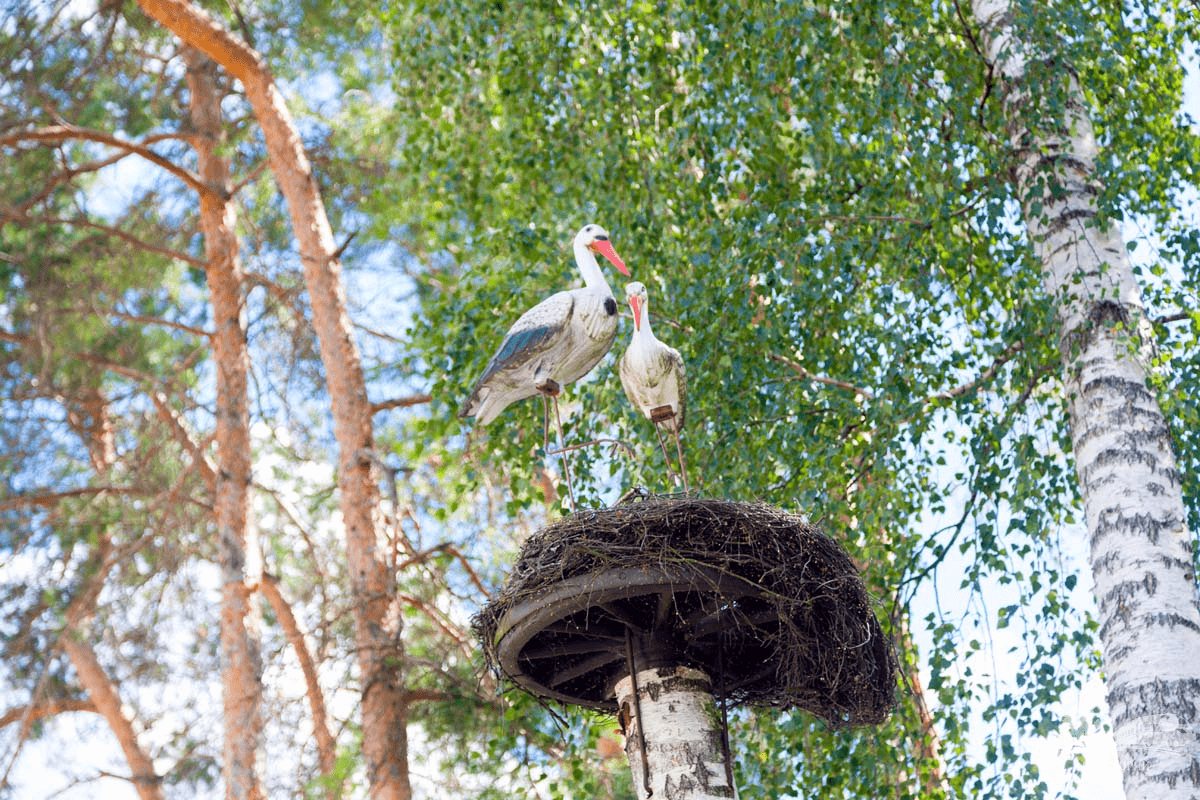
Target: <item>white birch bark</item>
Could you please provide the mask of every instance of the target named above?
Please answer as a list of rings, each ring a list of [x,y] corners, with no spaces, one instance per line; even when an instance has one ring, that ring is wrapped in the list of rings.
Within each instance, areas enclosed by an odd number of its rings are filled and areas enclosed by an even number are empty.
[[[685,667],[648,669],[636,672],[637,704],[635,700],[633,676],[627,676],[617,683],[616,694],[626,733],[626,750],[639,800],[711,800],[737,797],[736,789],[727,776],[722,730],[709,679],[703,672]],[[649,772],[649,791],[644,777]]]
[[[1045,291],[1056,301],[1066,391],[1070,402],[1072,443],[1090,543],[1090,557],[1101,624],[1100,633],[1108,702],[1127,798],[1197,798],[1200,787],[1200,619],[1182,491],[1169,430],[1157,399],[1147,383],[1152,336],[1122,236],[1113,226],[1097,224],[1096,146],[1083,95],[1073,74],[1062,68],[1069,101],[1062,117],[1034,130],[1020,122],[1031,97],[1023,82],[1027,60],[1036,56],[1012,34],[1009,0],[973,0],[973,13],[983,30],[986,54],[1004,83],[1003,94],[1016,161],[1013,180],[1032,245],[1043,266]]]

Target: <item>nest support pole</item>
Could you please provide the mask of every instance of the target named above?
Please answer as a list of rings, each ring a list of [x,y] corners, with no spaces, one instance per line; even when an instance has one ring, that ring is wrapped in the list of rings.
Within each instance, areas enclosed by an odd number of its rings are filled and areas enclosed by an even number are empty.
[[[713,800],[737,797],[723,753],[722,733],[709,678],[703,671],[678,665],[637,670],[616,683],[615,691],[619,706],[619,717],[626,730],[626,750],[639,800],[674,798],[681,800]]]

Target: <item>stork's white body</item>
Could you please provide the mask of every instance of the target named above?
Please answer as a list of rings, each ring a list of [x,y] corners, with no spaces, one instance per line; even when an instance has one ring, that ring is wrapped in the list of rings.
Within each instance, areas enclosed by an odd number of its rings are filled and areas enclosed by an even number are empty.
[[[464,416],[475,416],[477,425],[485,425],[492,421],[510,404],[538,394],[539,388],[552,381],[560,387],[584,377],[611,348],[616,336],[618,318],[616,301],[608,290],[584,288],[556,293],[523,314],[509,331],[499,350],[489,363],[468,401]]]
[[[686,384],[684,363],[678,351],[657,339],[652,331],[648,314],[648,298],[646,287],[637,281],[626,285],[626,298],[633,312],[634,330],[630,344],[620,361],[619,372],[626,395],[632,404],[654,423],[669,473],[674,474],[660,428],[665,428],[674,434],[679,465],[679,475],[685,492],[689,490],[686,466],[680,436],[684,422],[686,407]]]
[[[675,433],[683,427],[686,407],[686,384],[684,363],[678,351],[657,339],[652,331],[646,308],[645,290],[643,286],[638,309],[635,309],[635,327],[630,344],[620,362],[619,373],[626,394],[631,403],[648,418]],[[629,287],[642,286],[633,282]]]
[[[510,329],[469,396],[459,416],[475,418],[478,425],[489,424],[510,404],[541,393],[555,395],[561,387],[585,376],[611,348],[616,336],[618,321],[618,305],[593,253],[600,252],[624,273],[628,272],[609,244],[607,233],[597,225],[587,225],[575,238],[574,253],[585,287],[556,293],[525,312]]]

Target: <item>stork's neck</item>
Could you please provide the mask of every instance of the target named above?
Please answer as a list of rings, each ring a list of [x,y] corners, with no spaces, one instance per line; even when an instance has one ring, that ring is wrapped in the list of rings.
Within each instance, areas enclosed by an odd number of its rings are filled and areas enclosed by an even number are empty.
[[[575,258],[581,275],[587,287],[593,289],[599,289],[611,295],[611,290],[593,253],[586,245],[577,241],[574,245]]]
[[[650,320],[648,312],[648,302],[642,302],[640,310],[640,324],[635,329],[634,336],[642,338],[647,340],[651,340],[655,338],[651,328]]]

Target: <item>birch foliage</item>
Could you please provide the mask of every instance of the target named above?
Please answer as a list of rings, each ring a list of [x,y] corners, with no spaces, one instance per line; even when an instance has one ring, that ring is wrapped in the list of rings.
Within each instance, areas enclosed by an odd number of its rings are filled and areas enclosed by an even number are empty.
[[[583,222],[599,221],[655,300],[656,332],[684,353],[689,373],[689,464],[706,494],[767,500],[807,511],[825,522],[861,562],[896,632],[915,622],[925,647],[903,652],[910,671],[927,664],[949,789],[973,796],[1035,796],[1047,790],[1030,750],[1035,738],[1077,731],[1101,718],[1064,719],[1056,703],[1099,668],[1092,603],[1080,578],[1078,500],[1056,338],[1055,301],[1042,291],[1042,270],[1018,219],[1001,94],[977,25],[960,8],[880,2],[848,7],[800,2],[770,7],[629,4],[625,7],[537,4],[514,9],[471,3],[400,7],[384,13],[393,41],[397,183],[381,181],[372,202],[401,209],[414,250],[429,253],[422,317],[411,333],[432,373],[433,414],[422,430],[432,436],[463,434],[450,414],[518,311],[574,279],[563,242]],[[1181,381],[1195,352],[1196,222],[1180,210],[1195,181],[1196,129],[1180,109],[1181,55],[1194,39],[1194,14],[1166,3],[1125,10],[1076,3],[1069,9],[1018,6],[1022,37],[1052,56],[1031,67],[1036,102],[1027,113],[1060,120],[1069,100],[1058,70],[1069,61],[1096,113],[1101,219],[1147,225],[1144,266],[1156,338],[1182,372],[1160,371],[1157,388],[1174,417],[1184,474],[1196,460],[1188,425],[1194,405]],[[904,708],[890,731],[831,735],[800,716],[744,721],[743,778],[764,793],[878,795],[884,786],[915,794],[929,765],[918,746],[897,759],[890,742],[921,740]],[[608,362],[568,394],[579,403],[566,428],[569,442],[606,435],[634,441],[641,460],[634,465],[596,449],[581,459],[596,482],[585,493],[593,503],[630,484],[665,485],[653,438],[624,404]],[[540,488],[529,476],[542,464],[540,407],[531,401],[466,440],[467,463],[505,464],[515,505],[532,502]],[[1184,497],[1194,519],[1197,499],[1188,477]],[[781,756],[799,740],[807,757]]]

